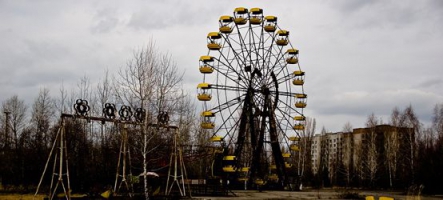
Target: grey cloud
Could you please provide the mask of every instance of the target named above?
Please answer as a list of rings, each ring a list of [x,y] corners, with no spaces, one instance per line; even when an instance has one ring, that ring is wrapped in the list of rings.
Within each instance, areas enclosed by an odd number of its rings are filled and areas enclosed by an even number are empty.
[[[143,5],[142,8],[132,14],[128,26],[138,30],[148,30],[165,29],[174,26],[180,26],[182,27],[198,25],[202,23],[218,22],[218,18],[211,19],[205,18],[208,16],[213,16],[212,13],[219,13],[219,15],[223,15],[232,13],[232,10],[227,13],[221,13],[219,12],[229,7],[222,2],[211,2],[212,6],[206,7],[207,1],[195,1],[191,2],[187,1],[174,1],[176,2],[160,3],[152,3]],[[183,30],[187,32],[191,30]],[[170,7],[171,4],[175,6]],[[230,8],[229,10],[234,8]]]
[[[110,31],[114,30],[119,25],[120,21],[119,17],[120,17],[117,11],[117,8],[103,8],[105,9],[98,10],[93,19],[94,19],[93,25],[91,29],[93,33],[107,33]]]

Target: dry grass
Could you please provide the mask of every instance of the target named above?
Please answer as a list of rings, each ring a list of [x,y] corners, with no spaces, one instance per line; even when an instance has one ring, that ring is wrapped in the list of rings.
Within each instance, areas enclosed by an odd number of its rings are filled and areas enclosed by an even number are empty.
[[[35,196],[32,194],[0,194],[0,200],[43,200],[45,196],[46,195],[39,195]]]

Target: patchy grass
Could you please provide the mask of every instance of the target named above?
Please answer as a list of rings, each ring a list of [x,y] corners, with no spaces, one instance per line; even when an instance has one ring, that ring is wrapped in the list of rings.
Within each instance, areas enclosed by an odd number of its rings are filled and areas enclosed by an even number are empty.
[[[43,200],[46,195],[39,195],[35,196],[32,194],[0,194],[0,199],[3,200]]]

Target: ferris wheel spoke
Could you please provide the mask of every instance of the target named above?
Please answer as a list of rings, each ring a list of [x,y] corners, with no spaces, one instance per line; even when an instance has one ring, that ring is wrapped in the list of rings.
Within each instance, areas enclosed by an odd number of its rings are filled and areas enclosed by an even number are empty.
[[[237,65],[244,66],[247,64],[245,63],[244,62],[244,57],[238,53],[231,43],[230,37],[228,36],[223,36],[225,40],[225,41],[228,45],[229,49],[228,52],[234,54],[233,56],[234,57],[230,59],[226,56],[230,56],[230,54],[225,55],[223,54],[220,56],[227,62],[222,62],[221,59],[219,61],[225,66],[235,72],[240,76],[237,77],[242,79],[240,80],[247,80],[247,75],[242,71],[244,70],[237,70],[231,66],[235,66],[236,65],[233,65],[234,60],[237,64]]]
[[[244,95],[242,95],[242,96],[234,98],[230,100],[220,104],[217,106],[209,110],[215,113],[219,113],[225,110],[238,104],[240,105],[243,100],[241,99],[244,99]]]
[[[211,87],[211,88],[219,90],[230,91],[235,91],[246,92],[247,90],[247,88],[233,86],[225,85],[212,84]]]
[[[234,113],[228,112],[229,114],[222,120],[223,122],[218,128],[215,132],[216,133],[220,131],[221,130],[227,130],[225,136],[223,137],[226,137],[226,135],[231,136],[235,133],[236,127],[238,126],[239,120],[235,120],[234,115]],[[241,105],[242,104],[238,104],[238,106],[233,110],[237,110]],[[220,111],[222,111],[221,109]]]

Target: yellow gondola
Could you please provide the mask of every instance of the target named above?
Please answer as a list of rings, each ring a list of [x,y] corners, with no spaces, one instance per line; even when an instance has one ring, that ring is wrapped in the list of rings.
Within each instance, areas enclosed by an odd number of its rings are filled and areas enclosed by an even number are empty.
[[[212,97],[210,94],[206,93],[205,89],[206,90],[211,88],[211,85],[208,83],[201,83],[199,84],[198,84],[197,88],[203,92],[200,92],[197,96],[198,100],[203,101],[210,101]]]
[[[233,28],[230,26],[228,25],[234,21],[234,18],[231,16],[221,16],[219,20],[220,24],[220,25],[219,31],[222,33],[228,34],[232,32]]]
[[[247,20],[245,15],[247,15],[248,11],[248,9],[241,7],[239,7],[234,10],[234,23],[238,25],[243,25],[247,23]]]
[[[277,33],[278,37],[276,41],[276,44],[280,46],[285,46],[289,43],[288,39],[289,33],[289,31],[285,30],[279,30]]]
[[[285,52],[289,55],[288,56],[286,60],[287,63],[290,64],[297,64],[298,62],[298,58],[295,56],[298,54],[298,50],[296,49],[289,49]]]
[[[273,16],[266,16],[265,19],[265,23],[264,30],[267,32],[274,32],[276,31],[276,27],[277,17]]]
[[[213,57],[211,56],[201,56],[200,59],[200,67],[199,69],[201,73],[205,74],[209,74],[213,72],[215,70],[207,63],[212,62],[213,62]]]
[[[290,153],[282,153],[283,158],[288,158],[292,155]]]
[[[293,136],[291,137],[289,137],[289,141],[298,141],[301,139],[299,137]]]
[[[261,24],[262,22],[262,14],[263,10],[260,8],[251,8],[250,12],[251,16],[249,19],[250,24],[257,25]]]
[[[221,48],[220,43],[219,45],[216,41],[221,38],[221,36],[219,32],[210,32],[207,37],[208,39],[208,43],[207,45],[208,49],[213,50],[219,50]]]

